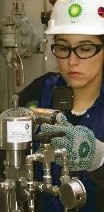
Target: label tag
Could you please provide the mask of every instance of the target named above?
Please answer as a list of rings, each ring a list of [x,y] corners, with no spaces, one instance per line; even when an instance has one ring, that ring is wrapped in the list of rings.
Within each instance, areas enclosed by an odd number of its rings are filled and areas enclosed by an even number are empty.
[[[8,121],[7,124],[7,142],[10,143],[22,143],[32,141],[32,121],[30,120],[28,121],[20,121],[14,122],[16,121],[11,122],[13,121]]]

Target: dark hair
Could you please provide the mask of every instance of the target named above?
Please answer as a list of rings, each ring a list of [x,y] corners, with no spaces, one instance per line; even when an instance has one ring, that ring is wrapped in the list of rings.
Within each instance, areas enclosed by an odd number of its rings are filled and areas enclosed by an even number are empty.
[[[55,4],[56,0],[49,0],[49,1],[52,5],[53,6]]]
[[[104,35],[100,35],[98,36],[102,43],[104,44]]]
[[[104,35],[100,35],[98,36],[102,43],[104,44]],[[104,84],[104,65],[103,63],[103,67],[102,78]]]

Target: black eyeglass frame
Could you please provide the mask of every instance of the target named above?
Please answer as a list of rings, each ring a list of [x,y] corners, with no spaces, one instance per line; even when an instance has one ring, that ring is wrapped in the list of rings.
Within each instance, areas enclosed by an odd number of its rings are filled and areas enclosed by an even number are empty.
[[[74,53],[78,58],[82,59],[86,59],[90,58],[94,56],[100,52],[104,46],[104,44],[100,44],[88,43],[90,44],[85,44],[74,47],[68,47],[64,45],[58,44],[52,44],[51,46],[51,50],[52,52],[57,58],[64,59],[68,58],[70,56],[71,52],[75,52]],[[91,45],[96,47],[96,52],[92,55],[86,58],[87,57],[83,57],[83,58],[79,56],[76,50],[77,48],[85,46],[86,45]],[[54,52],[54,47],[57,46],[64,47],[65,49],[65,47],[69,50],[69,54],[65,57],[61,57],[57,56]]]

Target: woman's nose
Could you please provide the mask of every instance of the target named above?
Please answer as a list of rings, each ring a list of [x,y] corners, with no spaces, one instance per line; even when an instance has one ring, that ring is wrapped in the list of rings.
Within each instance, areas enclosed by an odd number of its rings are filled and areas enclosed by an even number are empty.
[[[78,65],[79,64],[79,60],[80,60],[75,54],[72,50],[68,58],[68,64],[71,65]]]

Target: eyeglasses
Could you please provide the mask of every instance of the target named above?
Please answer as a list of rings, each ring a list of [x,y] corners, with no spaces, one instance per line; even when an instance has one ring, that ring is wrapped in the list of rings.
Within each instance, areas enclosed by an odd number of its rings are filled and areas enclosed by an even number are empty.
[[[68,58],[70,56],[71,52],[75,52],[74,53],[78,58],[82,59],[86,59],[90,58],[94,56],[100,52],[104,46],[103,44],[94,44],[90,43],[92,44],[85,44],[75,47],[71,48],[73,47],[70,47],[58,44],[52,44],[51,46],[51,50],[54,55],[59,58],[64,59]]]

